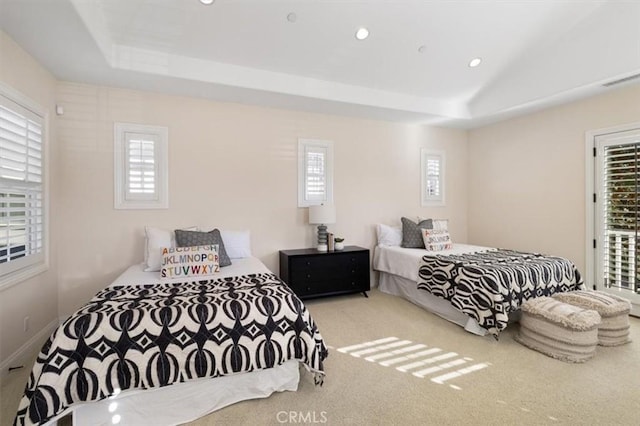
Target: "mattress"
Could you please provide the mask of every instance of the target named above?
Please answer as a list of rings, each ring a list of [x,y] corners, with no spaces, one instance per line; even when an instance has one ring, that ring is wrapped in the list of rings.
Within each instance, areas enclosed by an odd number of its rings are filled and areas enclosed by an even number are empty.
[[[453,307],[449,301],[433,295],[417,288],[419,277],[418,271],[421,260],[428,252],[423,249],[404,248],[396,246],[377,246],[374,253],[373,269],[379,271],[379,290],[385,293],[401,297],[441,317],[462,327],[468,332],[481,336],[486,335],[487,331],[478,325],[477,321]],[[454,244],[452,248],[438,252],[438,254],[459,254],[472,253],[494,249],[480,246],[461,244]]]
[[[243,400],[266,397],[275,392],[297,390],[300,377],[298,360],[291,360],[275,367],[244,373],[239,373],[211,379],[200,379],[152,389],[123,391],[104,400],[73,406],[46,424],[57,424],[58,419],[72,412],[74,425],[132,424],[176,425],[192,421],[213,411]],[[136,264],[126,270],[107,287],[147,285],[184,282],[185,278],[161,279],[159,272],[144,272],[142,264]],[[241,259],[233,259],[233,264],[223,268],[212,278],[216,279],[271,272],[258,258],[250,257]]]
[[[139,285],[163,283],[179,283],[185,281],[185,277],[173,278],[160,278],[160,271],[150,272],[145,272],[143,264],[134,264],[127,269],[107,287],[134,285]],[[215,274],[212,278],[224,278],[245,275],[255,273],[266,273],[271,271],[257,258],[251,257],[237,259],[232,259],[232,264],[228,266],[220,268],[220,272]]]
[[[431,253],[423,249],[405,248],[397,246],[377,246],[375,250],[373,266],[375,270],[390,273],[413,281],[417,283],[419,279],[419,268],[422,257]],[[495,250],[494,248],[463,244],[453,244],[451,249],[444,250],[436,252],[439,255],[444,255],[476,253],[480,251]]]

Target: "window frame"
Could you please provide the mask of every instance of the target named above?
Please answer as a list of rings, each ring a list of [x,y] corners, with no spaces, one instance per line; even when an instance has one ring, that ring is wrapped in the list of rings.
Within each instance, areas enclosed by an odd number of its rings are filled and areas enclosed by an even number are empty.
[[[298,207],[307,207],[326,203],[333,204],[333,172],[334,168],[333,164],[334,158],[333,143],[332,141],[313,139],[306,139],[300,138],[298,141]],[[324,176],[325,186],[324,197],[321,199],[310,199],[307,189],[307,177],[308,153],[315,151],[325,151],[325,159]]]
[[[6,84],[0,82],[0,97],[4,98],[11,103],[16,104],[19,108],[37,116],[41,125],[41,179],[42,229],[41,233],[42,243],[42,252],[0,264],[0,292],[49,270],[49,197],[50,193],[49,186],[49,112],[39,104]]]
[[[602,200],[597,199],[599,180],[598,169],[595,164],[602,158],[598,150],[597,140],[608,135],[640,130],[640,122],[599,129],[590,130],[585,133],[585,213],[586,217],[585,224],[585,234],[586,240],[584,280],[591,287],[596,290],[611,291],[603,285],[598,276],[600,267],[597,256],[603,242],[600,238],[599,217],[597,213]],[[632,313],[640,316],[640,305],[637,297],[631,297]]]
[[[140,124],[116,122],[114,126],[114,209],[168,209],[169,202],[168,184],[169,180],[168,159],[168,128],[163,126],[146,125]],[[127,192],[127,175],[129,168],[127,153],[128,133],[137,133],[154,139],[154,160],[156,164],[156,178],[154,182],[157,191],[154,196],[145,195],[133,196]]]
[[[421,148],[421,206],[445,206],[446,202],[445,195],[446,181],[445,183],[446,169],[446,158],[445,151]],[[439,163],[438,185],[441,193],[434,195],[428,195],[427,190],[430,178],[429,172],[428,161],[436,159]]]

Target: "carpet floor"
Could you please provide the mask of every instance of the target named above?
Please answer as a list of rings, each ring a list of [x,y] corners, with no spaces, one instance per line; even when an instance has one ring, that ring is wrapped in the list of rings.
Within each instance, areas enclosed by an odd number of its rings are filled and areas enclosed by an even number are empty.
[[[368,299],[358,295],[313,300],[306,302],[330,350],[330,355],[325,364],[326,378],[322,387],[314,386],[312,375],[301,369],[301,379],[298,391],[273,394],[270,398],[240,402],[192,422],[190,426],[219,425],[271,425],[292,424],[367,425],[387,424],[402,425],[481,425],[537,425],[542,424],[637,425],[640,418],[640,319],[631,318],[631,343],[617,347],[598,347],[594,358],[583,364],[570,364],[553,359],[520,345],[513,339],[519,324],[511,324],[498,341],[491,337],[478,337],[402,299],[373,290]],[[28,375],[27,369],[12,372],[2,387],[0,425],[11,424]]]

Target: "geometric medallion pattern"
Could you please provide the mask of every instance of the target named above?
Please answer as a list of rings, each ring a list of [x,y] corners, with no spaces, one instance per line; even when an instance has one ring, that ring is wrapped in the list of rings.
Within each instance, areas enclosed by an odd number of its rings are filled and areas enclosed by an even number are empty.
[[[574,264],[565,258],[500,249],[459,255],[428,255],[423,257],[419,269],[418,288],[450,301],[453,307],[475,319],[479,325],[497,338],[500,332],[506,328],[509,314],[519,309],[523,302],[530,299],[584,288],[582,277]]]
[[[209,280],[136,286],[116,286],[102,290],[87,304],[66,320],[49,338],[38,357],[31,374],[14,424],[43,424],[74,404],[102,400],[123,390],[156,388],[200,378],[210,378],[274,367],[292,359],[299,360],[315,375],[316,384],[321,384],[324,376],[323,361],[328,355],[327,348],[308,310],[296,295],[274,274],[263,273]]]

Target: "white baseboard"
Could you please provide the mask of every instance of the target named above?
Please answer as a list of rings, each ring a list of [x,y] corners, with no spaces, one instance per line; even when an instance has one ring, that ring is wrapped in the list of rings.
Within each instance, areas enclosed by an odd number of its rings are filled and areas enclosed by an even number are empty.
[[[59,325],[59,319],[55,319],[46,326],[31,338],[16,351],[5,360],[0,363],[0,381],[3,381],[7,377],[10,367],[19,366],[30,370],[32,366],[27,364],[36,351],[39,351],[46,340]]]

